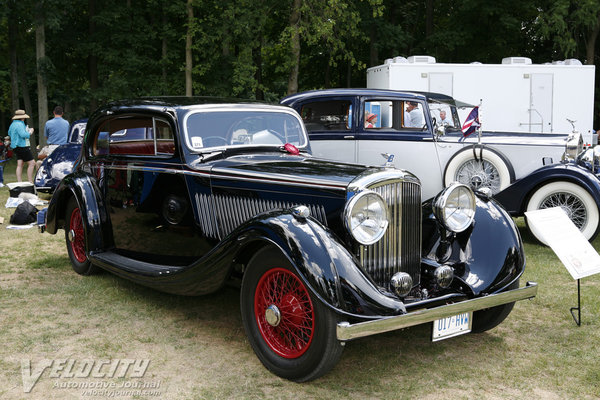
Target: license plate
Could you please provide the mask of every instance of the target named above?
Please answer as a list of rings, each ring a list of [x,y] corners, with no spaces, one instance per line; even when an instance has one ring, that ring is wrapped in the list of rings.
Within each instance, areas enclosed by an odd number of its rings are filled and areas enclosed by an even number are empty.
[[[432,341],[437,341],[449,338],[467,333],[471,331],[472,323],[472,312],[467,312],[461,314],[440,319],[434,321],[433,328]]]

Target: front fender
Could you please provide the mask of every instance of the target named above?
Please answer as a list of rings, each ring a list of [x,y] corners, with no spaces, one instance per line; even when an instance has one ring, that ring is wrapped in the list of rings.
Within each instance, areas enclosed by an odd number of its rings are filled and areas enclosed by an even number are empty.
[[[598,205],[600,202],[600,181],[597,176],[587,169],[573,163],[568,163],[564,164],[555,164],[542,167],[514,183],[494,196],[496,200],[502,204],[513,216],[522,216],[526,210],[527,202],[534,190],[544,184],[554,181],[568,181],[579,185],[588,191],[592,196]]]
[[[78,171],[65,177],[60,183],[56,189],[50,201],[46,217],[46,231],[54,235],[58,230],[65,227],[65,214],[67,205],[70,198],[74,196],[79,204],[81,209],[87,211],[82,214],[84,225],[86,232],[86,248],[90,251],[105,249],[112,246],[112,242],[110,235],[112,228],[106,209],[104,201],[100,195],[100,191],[93,177],[81,171]]]
[[[492,199],[477,197],[475,219],[472,227],[463,232],[453,235],[449,235],[446,242],[441,238],[439,224],[431,213],[431,203],[424,204],[424,209],[427,213],[424,217],[424,233],[432,239],[424,243],[424,261],[429,265],[451,265],[454,269],[457,280],[452,284],[459,286],[466,285],[473,296],[495,293],[504,289],[522,275],[525,267],[525,256],[519,231],[511,217],[503,208]]]
[[[406,311],[403,302],[394,297],[384,295],[364,273],[354,257],[332,232],[315,219],[295,217],[288,211],[280,211],[265,214],[242,225],[235,233],[243,243],[243,249],[258,241],[265,241],[277,246],[288,259],[300,277],[315,295],[338,313],[348,315],[355,318],[367,318],[377,316],[396,315]]]

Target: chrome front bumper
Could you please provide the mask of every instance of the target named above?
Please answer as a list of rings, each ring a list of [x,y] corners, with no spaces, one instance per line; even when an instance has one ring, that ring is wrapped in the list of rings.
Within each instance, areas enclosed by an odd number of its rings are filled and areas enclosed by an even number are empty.
[[[414,326],[451,316],[467,312],[480,310],[535,297],[537,293],[537,283],[528,281],[525,287],[451,304],[428,309],[423,309],[397,316],[389,317],[376,320],[351,324],[347,322],[342,322],[338,323],[336,332],[338,340],[344,341]]]

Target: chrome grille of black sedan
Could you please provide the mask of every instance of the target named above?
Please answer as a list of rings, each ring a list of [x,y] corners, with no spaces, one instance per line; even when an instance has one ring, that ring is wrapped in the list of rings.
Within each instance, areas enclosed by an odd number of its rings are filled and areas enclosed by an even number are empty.
[[[389,225],[385,235],[380,241],[372,245],[361,246],[359,258],[363,266],[377,284],[389,290],[390,279],[394,273],[403,271],[411,275],[414,286],[420,282],[421,238],[421,187],[418,182],[408,181],[377,184],[366,187],[382,196],[388,206]]]
[[[198,209],[201,214],[199,217],[201,229],[205,235],[209,237],[222,239],[243,223],[255,216],[263,212],[280,209],[288,209],[300,204],[296,203],[258,199],[240,196],[220,195],[200,195],[196,194],[196,200]],[[325,211],[322,205],[305,204],[309,207],[312,216],[326,226],[327,222]]]

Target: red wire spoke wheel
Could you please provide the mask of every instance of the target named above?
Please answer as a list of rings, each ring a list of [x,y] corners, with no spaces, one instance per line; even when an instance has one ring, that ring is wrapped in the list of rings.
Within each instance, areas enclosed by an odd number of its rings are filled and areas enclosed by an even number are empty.
[[[98,267],[94,266],[87,257],[86,248],[86,233],[85,231],[82,212],[75,197],[72,197],[67,204],[64,216],[65,226],[65,237],[67,250],[72,267],[75,272],[82,275],[89,275],[98,271]]]
[[[336,337],[336,329],[339,318],[320,298],[314,295],[308,283],[301,279],[298,271],[278,248],[266,246],[257,251],[249,261],[245,270],[240,293],[240,302],[242,319],[248,340],[254,351],[265,367],[280,377],[299,382],[303,382],[318,378],[333,368],[341,356],[343,347]]]
[[[81,213],[79,208],[75,208],[71,213],[70,222],[69,226],[73,236],[71,239],[71,248],[74,256],[78,262],[83,263],[87,260],[85,252],[84,231]]]
[[[256,288],[254,306],[255,316],[261,335],[270,348],[279,355],[286,358],[297,358],[304,354],[312,342],[315,324],[313,306],[310,296],[306,288],[299,278],[286,269],[280,268],[274,268],[262,276]]]

